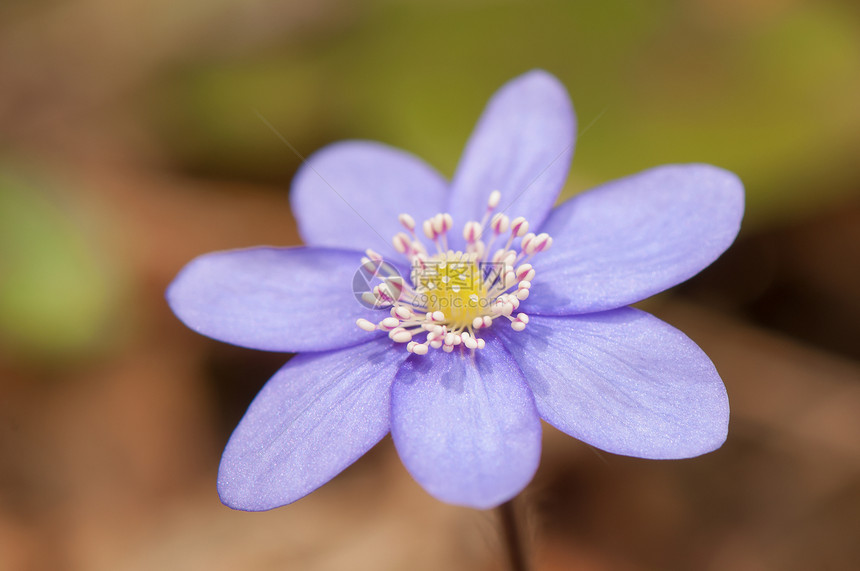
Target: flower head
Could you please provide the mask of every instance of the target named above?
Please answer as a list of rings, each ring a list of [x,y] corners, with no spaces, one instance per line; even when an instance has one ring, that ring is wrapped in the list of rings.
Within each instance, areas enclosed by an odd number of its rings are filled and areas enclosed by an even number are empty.
[[[743,187],[735,175],[712,166],[697,164],[662,166],[600,186],[551,209],[567,175],[574,144],[575,117],[566,91],[552,75],[536,70],[512,80],[492,97],[469,142],[451,183],[415,156],[374,142],[341,142],[311,156],[294,179],[290,200],[307,247],[246,249],[206,254],[187,264],[166,294],[174,313],[192,329],[219,340],[251,348],[298,353],[263,387],[230,439],[221,462],[217,486],[223,502],[237,509],[265,510],[293,502],[327,482],[389,433],[407,470],[429,493],[446,502],[481,508],[496,506],[522,491],[538,469],[542,420],[593,446],[617,454],[660,459],[692,457],[718,448],[726,438],[729,410],[725,388],[709,358],[684,334],[641,310],[626,307],[692,277],[716,259],[736,238],[743,212]],[[357,300],[352,286],[357,269],[377,279]]]

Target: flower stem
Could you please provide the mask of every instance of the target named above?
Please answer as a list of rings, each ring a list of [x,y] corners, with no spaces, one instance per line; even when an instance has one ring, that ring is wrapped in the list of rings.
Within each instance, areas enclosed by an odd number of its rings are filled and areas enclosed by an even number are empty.
[[[510,571],[529,571],[526,556],[524,542],[512,499],[500,505],[497,509],[499,516],[499,521],[506,550],[506,556]]]

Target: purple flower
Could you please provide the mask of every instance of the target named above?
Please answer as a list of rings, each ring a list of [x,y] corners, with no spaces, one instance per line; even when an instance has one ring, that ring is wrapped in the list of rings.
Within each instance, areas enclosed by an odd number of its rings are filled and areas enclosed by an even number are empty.
[[[233,344],[270,351],[299,352],[262,389],[226,445],[217,486],[223,503],[242,510],[266,510],[296,501],[330,480],[390,432],[399,454],[410,474],[434,497],[450,503],[488,509],[513,497],[529,483],[539,464],[542,419],[575,438],[612,453],[654,459],[693,457],[718,448],[726,438],[729,410],[725,389],[710,359],[684,334],[646,313],[628,306],[690,278],[715,260],[736,238],[743,212],[743,187],[734,174],[703,163],[657,167],[601,186],[552,208],[567,175],[573,149],[576,119],[565,89],[552,75],[536,70],[508,82],[490,101],[467,146],[452,183],[412,155],[378,143],[351,141],[332,145],[313,155],[296,175],[290,198],[306,247],[265,247],[205,254],[188,264],[169,287],[166,297],[177,316],[196,332]],[[351,283],[360,266],[381,276],[360,304]],[[464,230],[448,233],[455,220]]]

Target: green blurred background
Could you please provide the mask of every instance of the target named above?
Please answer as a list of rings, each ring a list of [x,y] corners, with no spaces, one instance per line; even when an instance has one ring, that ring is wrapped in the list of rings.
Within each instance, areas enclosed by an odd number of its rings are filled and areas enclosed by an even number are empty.
[[[569,88],[581,130],[566,195],[657,164],[694,161],[716,164],[738,173],[748,189],[747,215],[739,242],[712,269],[646,307],[687,331],[711,355],[727,382],[735,413],[729,442],[720,452],[685,463],[649,463],[600,454],[550,431],[527,517],[535,531],[533,551],[541,569],[793,569],[858,567],[860,491],[860,9],[855,2],[784,0],[621,1],[428,0],[212,1],[4,0],[0,10],[0,569],[344,569],[491,569],[498,564],[492,517],[437,504],[407,478],[388,441],[327,487],[292,507],[256,515],[232,513],[218,504],[213,481],[221,448],[249,400],[285,357],[240,350],[194,336],[168,313],[161,292],[190,258],[218,248],[300,243],[285,198],[300,160],[259,118],[260,114],[304,156],[339,138],[376,139],[414,152],[449,176],[486,99],[507,80],[532,68],[546,68]]]

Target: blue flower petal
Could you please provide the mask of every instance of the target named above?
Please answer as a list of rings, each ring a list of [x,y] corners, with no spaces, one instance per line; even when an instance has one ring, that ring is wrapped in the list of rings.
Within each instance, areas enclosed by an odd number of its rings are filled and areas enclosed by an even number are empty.
[[[273,248],[263,247],[210,253],[196,258],[183,269],[168,288],[166,296],[171,309],[190,328],[199,333],[229,343],[262,350],[291,352],[329,350],[368,341],[368,333],[358,328],[354,322],[360,317],[378,321],[380,312],[367,309],[358,302],[353,293],[353,279],[360,264],[359,253],[315,248]]]
[[[729,407],[725,388],[712,363],[696,344],[679,331],[647,313],[630,307],[607,312],[581,316],[553,317],[533,316],[524,332],[503,331],[502,335],[508,349],[517,361],[534,393],[536,404],[542,418],[567,434],[606,451],[643,458],[668,459],[693,457],[717,449],[726,439],[729,414]]]
[[[291,203],[301,236],[308,245],[333,247],[363,251],[369,247],[387,257],[400,257],[391,245],[393,236],[403,230],[398,221],[398,214],[405,213],[412,215],[418,224],[445,209],[447,197],[447,180],[420,159],[409,153],[378,143],[366,141],[347,141],[330,145],[312,155],[299,170],[292,184]]]
[[[537,272],[528,302],[528,312],[551,315],[587,313],[625,306],[639,301],[688,279],[709,265],[725,251],[734,240],[739,230],[744,208],[743,185],[733,173],[709,165],[691,164],[657,167],[604,185],[573,198],[553,211],[541,231],[549,233],[554,240],[552,249],[537,256],[533,263]]]
[[[439,350],[431,350],[427,355],[410,358],[400,370],[392,388],[392,436],[403,463],[416,481],[432,495],[445,502],[482,509],[494,507],[510,499],[523,489],[534,475],[539,462],[541,439],[541,427],[532,396],[518,367],[498,341],[489,338],[485,350],[476,351],[474,357],[468,352],[447,354]]]
[[[541,70],[534,70],[510,81],[491,98],[467,145],[453,180],[449,209],[459,226],[469,220],[481,220],[486,210],[488,197],[494,189],[503,193],[499,209],[512,218],[523,215],[536,229],[548,214],[566,180],[573,152],[576,124],[574,112],[565,88],[555,77]]]
[[[388,432],[391,384],[397,369],[409,353],[392,349],[389,339],[378,340],[340,351],[299,354],[272,377],[257,396],[231,437],[223,455],[218,476],[218,490],[223,503],[236,509],[255,511],[267,510],[296,501],[323,485],[365,453]]]

